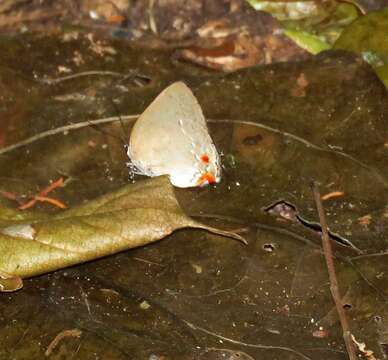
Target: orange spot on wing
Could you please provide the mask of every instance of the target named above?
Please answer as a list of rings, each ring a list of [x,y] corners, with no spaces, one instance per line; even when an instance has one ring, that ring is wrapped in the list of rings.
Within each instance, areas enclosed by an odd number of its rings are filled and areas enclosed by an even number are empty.
[[[212,184],[216,183],[216,179],[214,175],[208,172],[204,174],[198,179],[197,184],[201,186],[208,184]]]
[[[209,156],[207,154],[203,154],[201,157],[202,162],[203,162],[207,164],[208,164],[210,160],[209,161]]]

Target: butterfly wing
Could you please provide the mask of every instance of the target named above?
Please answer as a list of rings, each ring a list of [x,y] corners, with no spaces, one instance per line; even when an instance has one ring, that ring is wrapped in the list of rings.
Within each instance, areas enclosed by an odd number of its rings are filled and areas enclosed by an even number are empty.
[[[132,129],[128,150],[128,155],[135,166],[145,175],[152,176],[169,175],[173,184],[180,187],[185,187],[201,185],[206,183],[219,181],[221,173],[219,156],[209,133],[201,108],[191,90],[182,82],[176,82],[164,90],[150,105],[139,118]]]

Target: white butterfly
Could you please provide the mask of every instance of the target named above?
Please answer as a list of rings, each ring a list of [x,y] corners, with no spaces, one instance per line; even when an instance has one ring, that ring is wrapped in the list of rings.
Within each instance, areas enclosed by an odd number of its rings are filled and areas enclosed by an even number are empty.
[[[169,175],[172,184],[178,187],[194,187],[219,182],[221,178],[221,168],[219,155],[209,133],[202,110],[191,90],[182,82],[176,82],[162,91],[140,116],[133,127],[131,134],[127,153],[131,162],[136,168],[139,174],[151,176]]]

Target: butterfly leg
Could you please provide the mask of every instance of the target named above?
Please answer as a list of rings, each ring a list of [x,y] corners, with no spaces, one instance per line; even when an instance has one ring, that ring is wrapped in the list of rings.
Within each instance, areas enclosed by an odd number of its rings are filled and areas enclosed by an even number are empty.
[[[139,170],[132,162],[130,159],[129,162],[126,163],[126,165],[128,169],[129,179],[131,182],[135,182],[134,177],[135,179],[135,175],[144,175],[144,173]]]

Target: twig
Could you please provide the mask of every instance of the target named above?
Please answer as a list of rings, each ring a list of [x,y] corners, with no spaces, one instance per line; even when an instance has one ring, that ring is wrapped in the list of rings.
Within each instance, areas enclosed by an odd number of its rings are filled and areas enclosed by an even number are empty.
[[[154,10],[155,0],[149,0],[148,8],[149,18],[149,26],[152,32],[156,35],[158,35],[158,31],[154,15]]]
[[[257,344],[243,342],[229,338],[206,329],[193,324],[183,319],[181,320],[190,328],[204,333],[215,337],[221,340],[229,342],[234,344],[252,348],[268,350],[279,350],[293,353],[306,360],[310,360],[312,359],[298,351],[288,347]]]
[[[61,209],[65,209],[67,208],[66,204],[65,204],[62,202],[60,200],[45,196],[40,196],[38,195],[33,198],[36,200],[42,202],[46,202]]]
[[[337,154],[348,159],[373,173],[383,184],[386,187],[388,187],[388,181],[379,171],[344,152],[336,150],[324,148],[310,142],[296,135],[286,132],[280,130],[257,122],[240,120],[226,119],[207,119],[207,123],[220,123],[239,124],[255,126],[281,135],[292,139],[305,145],[306,146],[320,151]],[[63,132],[77,129],[93,125],[107,123],[124,120],[135,120],[141,115],[139,114],[138,114],[124,116],[112,117],[93,120],[72,124],[49,130],[36,135],[17,143],[0,149],[0,155],[4,154],[15,149],[25,146],[40,139]]]
[[[388,182],[385,176],[373,167],[368,165],[349,154],[342,151],[329,148],[322,147],[311,142],[303,138],[288,132],[283,131],[278,129],[258,122],[242,120],[234,119],[207,119],[207,122],[212,123],[219,123],[240,124],[253,126],[279,134],[282,136],[289,138],[303,144],[307,147],[320,151],[329,153],[333,153],[348,159],[373,173],[384,185],[386,187],[388,187]]]
[[[52,78],[44,78],[40,80],[44,83],[50,84],[55,84],[61,82],[74,79],[74,78],[83,77],[94,75],[103,76],[124,77],[127,75],[121,73],[109,71],[84,71],[86,72],[82,72],[69,75],[61,77],[50,79]]]
[[[6,153],[16,149],[30,144],[41,139],[64,132],[78,129],[92,125],[96,125],[100,124],[113,122],[123,120],[133,120],[138,118],[140,114],[131,115],[118,117],[111,117],[94,120],[92,120],[71,124],[60,127],[42,132],[24,140],[6,147],[0,148],[0,156]]]
[[[19,206],[19,210],[25,210],[30,208],[34,206],[36,203],[38,201],[51,203],[53,205],[63,209],[66,208],[66,205],[60,201],[56,199],[48,197],[47,195],[51,192],[59,187],[63,187],[64,185],[64,181],[62,177],[56,181],[52,183],[47,187],[34,196],[28,201],[26,203],[22,204]]]
[[[324,195],[322,195],[321,200],[324,201],[328,200],[333,198],[340,197],[344,196],[344,192],[342,191],[335,191],[328,193]]]
[[[144,259],[137,257],[133,257],[131,258],[137,261],[145,263],[151,265],[155,265],[161,267],[165,267],[165,265],[155,262]]]
[[[257,229],[261,229],[271,231],[287,236],[294,238],[306,244],[316,248],[321,249],[320,245],[309,239],[286,229],[264,224],[257,222],[252,223]],[[243,220],[233,217],[223,215],[219,214],[209,214],[189,213],[190,217],[206,218],[215,219],[225,220],[229,222],[235,222],[241,224],[246,224]]]
[[[382,251],[384,252],[373,253],[365,254],[352,257],[351,260],[357,260],[365,258],[375,257],[386,256],[388,255],[388,251]]]
[[[23,204],[23,202],[15,193],[6,191],[0,191],[0,195],[5,198],[12,201],[16,201],[17,202],[19,206]]]
[[[317,184],[314,181],[311,185],[318,213],[322,231],[322,244],[330,281],[330,289],[338,314],[343,332],[343,337],[350,360],[357,360],[357,357],[355,347],[351,337],[352,336],[346,314],[342,304],[341,297],[339,290],[338,283],[333,258],[333,254],[329,238],[325,216],[319,191]]]
[[[78,338],[81,336],[82,332],[81,330],[77,329],[71,329],[69,330],[65,330],[59,333],[52,341],[47,348],[45,355],[46,357],[50,356],[53,351],[61,340],[67,337],[74,337]]]

